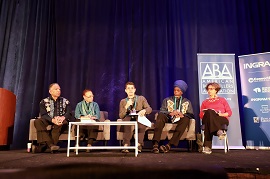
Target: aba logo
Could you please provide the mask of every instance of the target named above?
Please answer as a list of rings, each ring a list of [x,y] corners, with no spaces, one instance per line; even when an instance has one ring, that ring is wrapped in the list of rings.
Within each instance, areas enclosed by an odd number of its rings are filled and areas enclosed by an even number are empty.
[[[256,93],[261,93],[261,89],[259,88],[255,88],[252,90]]]
[[[200,78],[201,84],[201,93],[203,94],[207,94],[207,92],[205,89],[205,87],[208,83],[213,82],[219,83],[222,89],[219,92],[219,94],[235,94],[236,89],[235,89],[234,70],[233,66],[234,67],[232,62],[200,62],[200,72],[201,80]]]
[[[233,79],[233,64],[229,62],[226,63],[222,62],[201,62],[201,71],[203,72],[202,75],[202,79]]]

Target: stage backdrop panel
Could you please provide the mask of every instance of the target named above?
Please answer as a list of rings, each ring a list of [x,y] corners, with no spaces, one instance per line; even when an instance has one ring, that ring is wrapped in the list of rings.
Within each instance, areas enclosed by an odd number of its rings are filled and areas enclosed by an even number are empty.
[[[209,97],[205,87],[208,83],[212,82],[216,82],[220,84],[221,88],[222,89],[218,92],[218,96],[223,97],[227,100],[232,110],[232,116],[230,117],[230,121],[227,133],[229,141],[229,149],[245,149],[242,142],[242,136],[240,124],[239,109],[238,99],[235,71],[235,54],[197,54],[198,70],[199,91],[199,95],[200,105],[202,101]],[[224,149],[224,142],[219,140],[216,136],[213,139],[213,149]]]
[[[269,109],[270,103],[270,52],[265,53],[255,54],[239,56],[239,62],[241,83],[242,95],[243,106],[241,106],[243,110],[245,130],[246,142],[246,149],[270,149],[270,141],[269,143],[270,135],[270,119],[269,115],[270,107]]]

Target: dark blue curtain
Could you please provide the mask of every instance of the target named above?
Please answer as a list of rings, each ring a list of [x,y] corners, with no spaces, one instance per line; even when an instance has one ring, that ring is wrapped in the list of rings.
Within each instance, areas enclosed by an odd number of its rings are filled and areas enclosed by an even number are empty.
[[[62,95],[70,100],[73,108],[82,99],[81,92],[86,88],[92,89],[95,95],[95,101],[99,103],[101,110],[109,111],[109,118],[113,121],[117,119],[120,100],[125,97],[124,86],[127,81],[133,81],[136,85],[137,93],[145,96],[153,109],[159,109],[163,98],[173,94],[173,82],[178,79],[184,79],[189,85],[188,91],[183,95],[192,101],[195,113],[198,117],[199,109],[197,67],[197,53],[236,53],[236,65],[238,55],[266,52],[270,50],[270,13],[267,8],[270,7],[270,0],[206,0],[202,1],[194,0],[93,0],[0,0],[0,87],[10,90],[16,94],[17,98],[13,148],[25,147],[28,138],[29,120],[38,115],[38,107],[39,101],[48,95],[48,84],[58,81],[62,90]],[[111,142],[115,142],[115,133],[111,133]],[[241,99],[240,81],[238,87]]]

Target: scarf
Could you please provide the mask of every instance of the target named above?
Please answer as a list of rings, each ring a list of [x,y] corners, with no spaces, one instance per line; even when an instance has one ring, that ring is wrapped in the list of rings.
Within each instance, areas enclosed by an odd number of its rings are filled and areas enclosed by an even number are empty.
[[[93,102],[89,103],[88,104],[87,106],[87,102],[84,100],[81,105],[82,105],[82,112],[83,116],[89,115],[93,116],[94,114],[94,107]]]

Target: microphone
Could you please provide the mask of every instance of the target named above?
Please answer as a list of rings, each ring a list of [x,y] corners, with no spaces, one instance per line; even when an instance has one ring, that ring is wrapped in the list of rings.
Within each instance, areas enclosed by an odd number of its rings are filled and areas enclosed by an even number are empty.
[[[133,110],[134,104],[134,99],[133,98],[129,98],[129,100],[132,104],[129,106],[130,114],[136,114],[136,112],[134,108]]]
[[[130,106],[131,111],[134,105],[134,103],[133,98],[129,98],[129,101],[133,102],[132,103]]]

